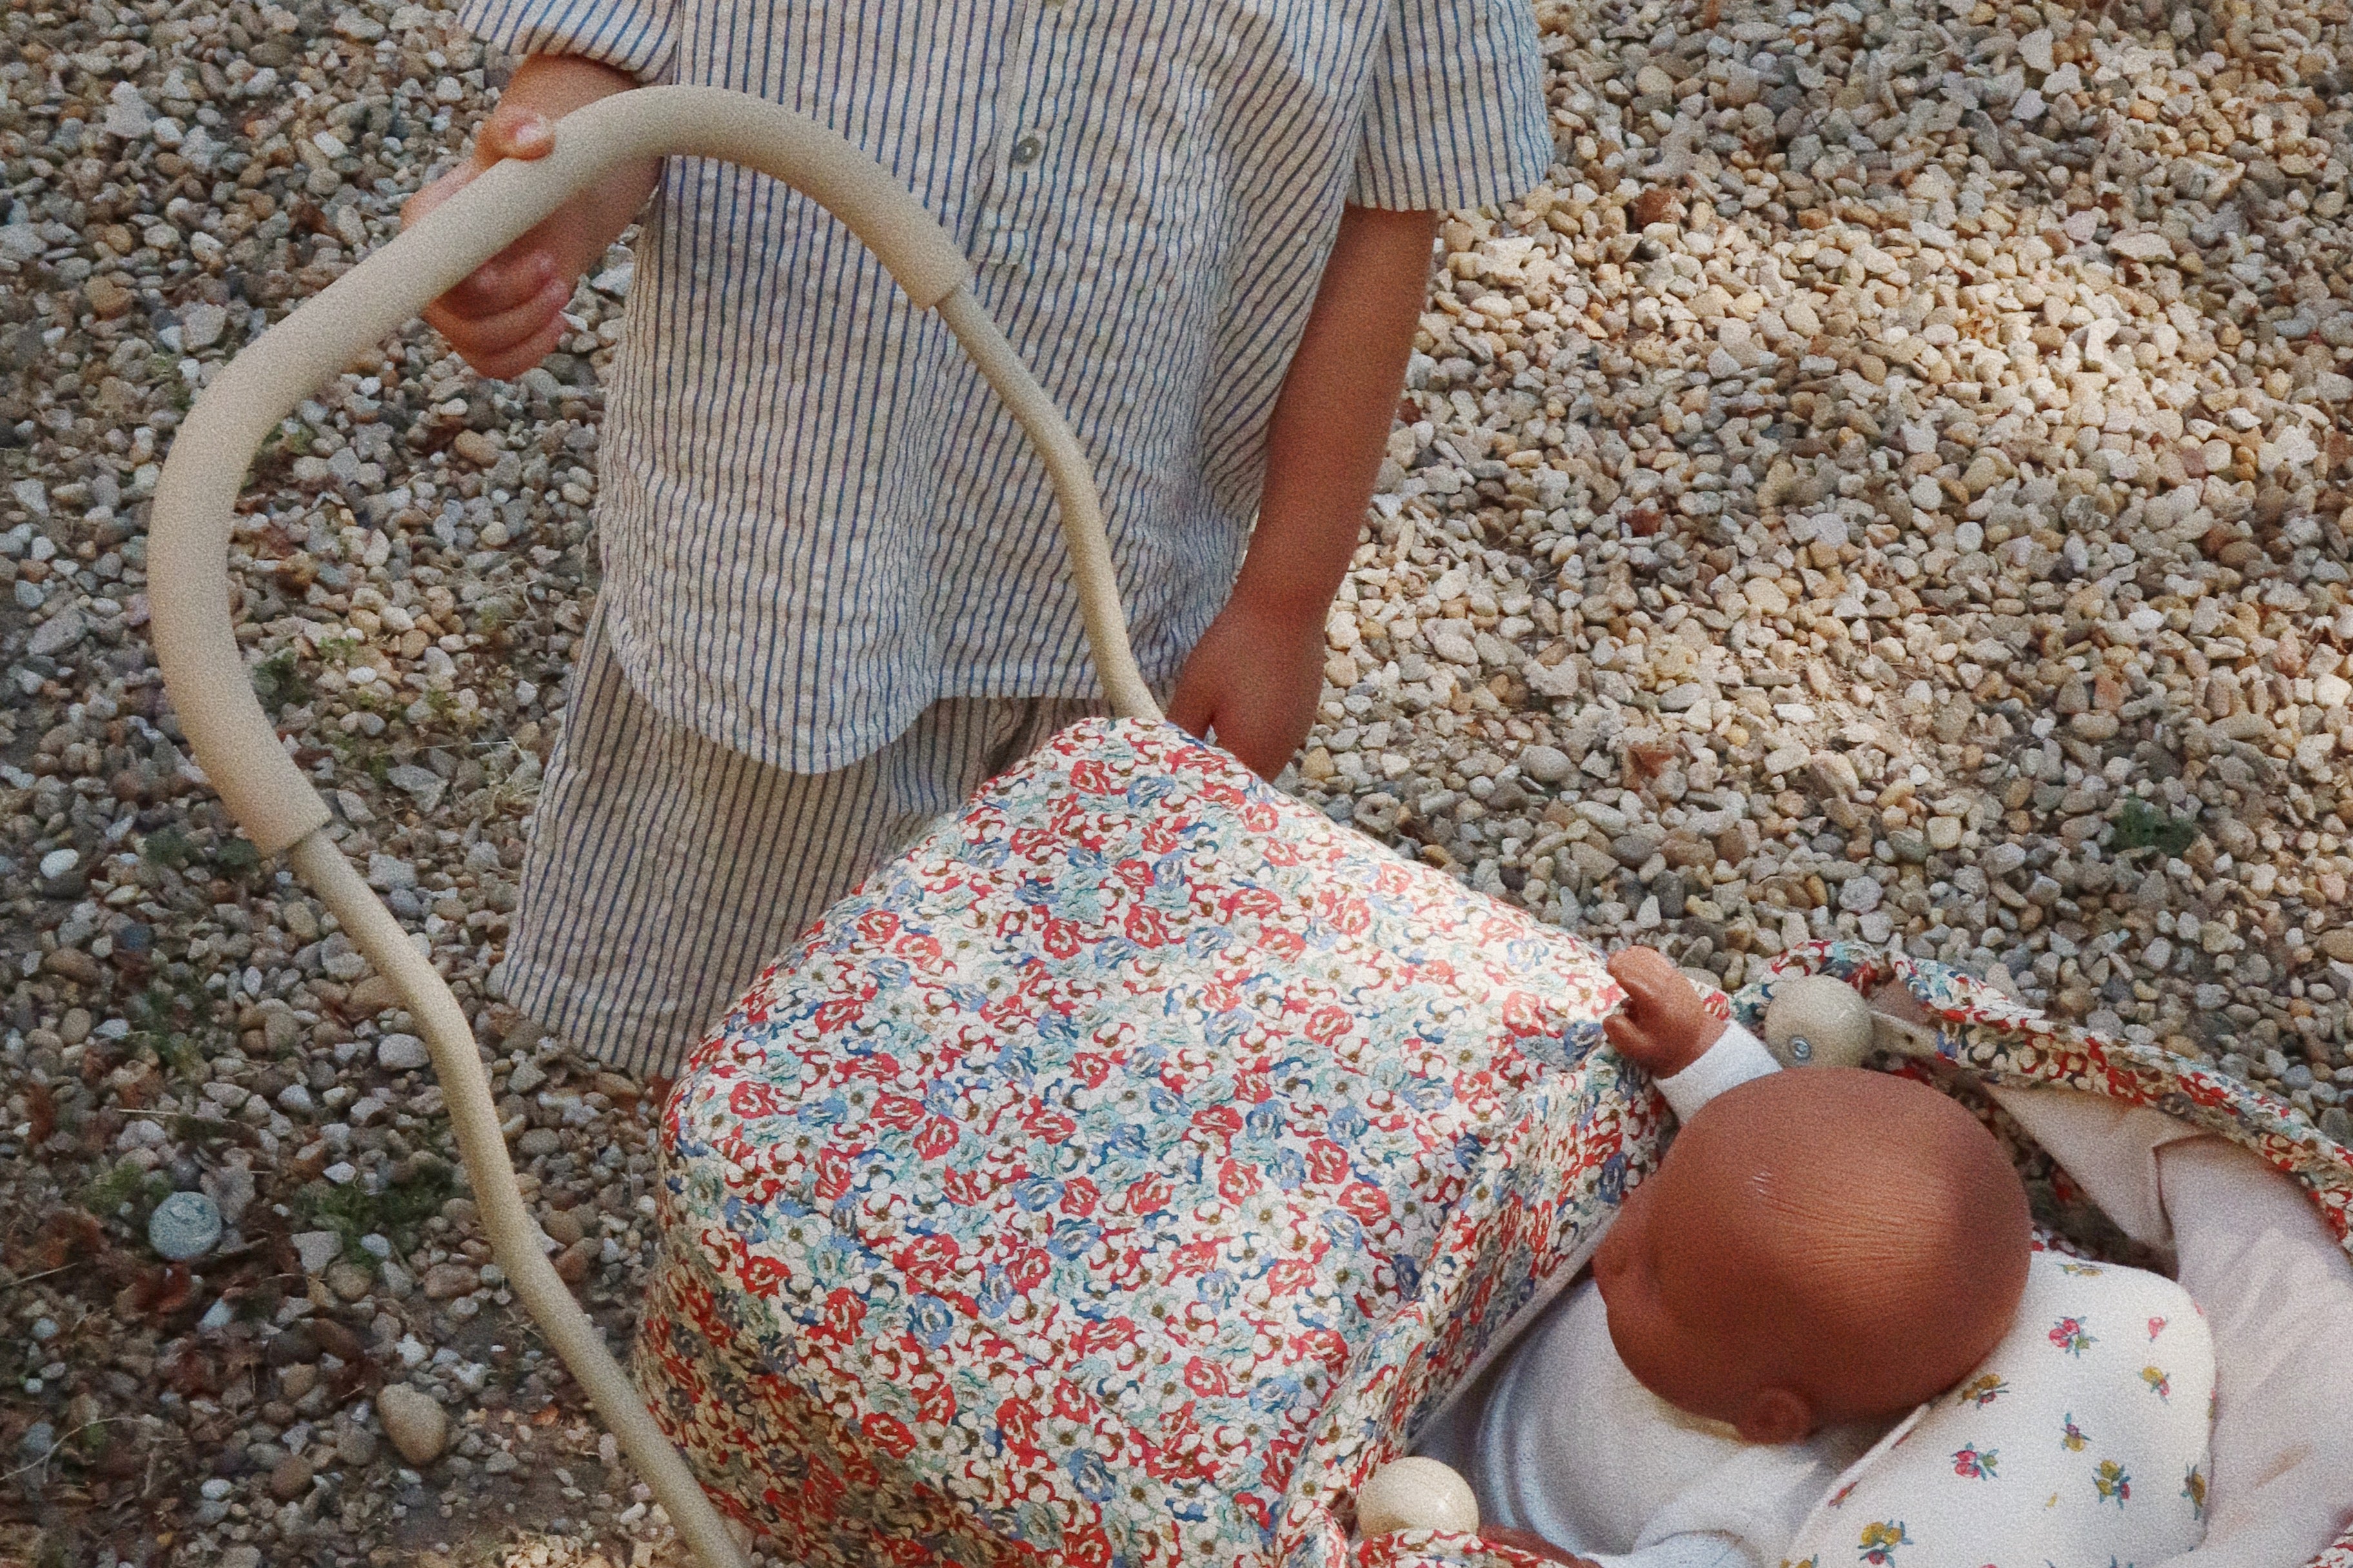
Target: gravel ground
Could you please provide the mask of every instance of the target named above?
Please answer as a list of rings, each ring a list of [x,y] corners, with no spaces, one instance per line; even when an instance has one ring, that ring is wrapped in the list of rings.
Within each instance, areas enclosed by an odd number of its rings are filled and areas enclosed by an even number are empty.
[[[1785,943],[1836,931],[1971,965],[2060,1014],[2221,1062],[2347,1136],[2353,854],[2346,471],[2353,459],[2348,11],[2339,3],[2109,5],[1542,4],[1561,163],[1530,204],[1453,222],[1372,531],[1333,619],[1324,719],[1288,785],[1340,817],[1605,942],[1647,939],[1731,984]],[[236,837],[184,754],[142,633],[144,500],[191,391],[267,323],[388,236],[399,201],[462,141],[502,75],[429,7],[78,3],[8,12],[0,46],[0,689],[2,963],[0,1560],[47,1563],[670,1562],[669,1532],[515,1310],[479,1235],[411,1023],[314,903]],[[265,698],[340,816],[335,833],[432,951],[477,1020],[533,1197],[565,1273],[619,1336],[646,1267],[650,1094],[535,1040],[494,993],[515,872],[593,573],[596,388],[629,271],[620,250],[579,297],[562,353],[518,384],[481,384],[417,329],[307,404],[266,451],[237,539],[245,638]]]

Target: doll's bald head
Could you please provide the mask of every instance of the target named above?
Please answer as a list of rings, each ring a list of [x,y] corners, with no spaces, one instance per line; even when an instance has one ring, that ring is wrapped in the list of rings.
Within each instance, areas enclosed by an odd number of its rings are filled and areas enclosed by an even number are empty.
[[[1781,1071],[1747,1082],[1712,1100],[1682,1129],[1658,1172],[1630,1194],[1594,1261],[1616,1349],[1641,1383],[1683,1410],[1729,1422],[1752,1442],[1794,1441],[1820,1425],[1899,1414],[1957,1381],[1987,1354],[2009,1326],[2024,1284],[2031,1242],[2027,1202],[2020,1179],[1986,1128],[1949,1098],[1915,1081],[1855,1068]]]

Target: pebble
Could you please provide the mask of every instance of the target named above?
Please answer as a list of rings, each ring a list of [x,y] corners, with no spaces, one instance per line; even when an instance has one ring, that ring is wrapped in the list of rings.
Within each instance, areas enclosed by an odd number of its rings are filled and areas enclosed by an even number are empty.
[[[217,1246],[224,1230],[223,1215],[214,1200],[202,1193],[183,1191],[169,1194],[154,1207],[148,1221],[148,1243],[158,1255],[170,1261],[183,1261],[203,1256]]]
[[[402,995],[396,983],[386,976],[372,973],[361,979],[351,987],[345,997],[344,1009],[347,1016],[355,1018],[371,1017],[402,1004]]]
[[[429,1394],[406,1384],[387,1384],[376,1395],[376,1412],[386,1437],[407,1463],[417,1467],[428,1464],[439,1457],[448,1444],[448,1417],[441,1404]]]
[[[354,1424],[342,1428],[337,1434],[334,1447],[337,1458],[347,1466],[363,1469],[375,1462],[379,1445],[375,1435],[366,1428]]]
[[[378,1066],[388,1071],[398,1072],[413,1071],[430,1065],[430,1053],[425,1042],[417,1036],[402,1033],[386,1035],[378,1044],[375,1053]]]
[[[1524,748],[1519,754],[1518,762],[1523,775],[1540,784],[1556,785],[1568,779],[1575,765],[1567,753],[1554,746],[1539,743]]]
[[[275,1465],[269,1475],[268,1487],[271,1497],[280,1502],[290,1502],[307,1495],[312,1484],[315,1473],[311,1461],[300,1455],[289,1455]]]

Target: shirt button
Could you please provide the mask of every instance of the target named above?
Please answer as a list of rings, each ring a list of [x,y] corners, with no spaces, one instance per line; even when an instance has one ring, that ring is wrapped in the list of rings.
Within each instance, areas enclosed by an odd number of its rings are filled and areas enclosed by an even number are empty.
[[[1036,162],[1042,153],[1042,142],[1036,135],[1025,135],[1016,142],[1011,151],[1011,163],[1017,166],[1026,166]]]

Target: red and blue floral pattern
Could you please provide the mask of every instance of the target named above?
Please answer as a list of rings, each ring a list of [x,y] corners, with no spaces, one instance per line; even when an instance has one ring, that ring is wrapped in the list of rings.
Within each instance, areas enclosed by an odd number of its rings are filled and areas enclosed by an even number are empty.
[[[647,1304],[637,1363],[648,1398],[725,1504],[802,1564],[1226,1564],[1256,1568],[1524,1568],[1513,1549],[1428,1531],[1351,1543],[1352,1496],[1517,1312],[1579,1268],[1617,1202],[1656,1158],[1664,1108],[1600,1043],[1599,1021],[1620,997],[1591,949],[1273,793],[1228,756],[1162,724],[1094,720],[1063,733],[836,909],[755,985],[691,1060],[664,1115],[663,1260]],[[2190,1099],[2211,1124],[2300,1161],[2342,1233],[2353,1172],[2246,1091],[2063,1033],[1936,965],[1906,965],[1900,976],[1945,1018],[1955,1061],[1978,1077]],[[1784,957],[1863,980],[1879,957],[1826,948]]]

